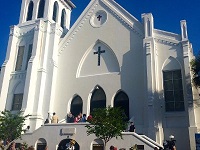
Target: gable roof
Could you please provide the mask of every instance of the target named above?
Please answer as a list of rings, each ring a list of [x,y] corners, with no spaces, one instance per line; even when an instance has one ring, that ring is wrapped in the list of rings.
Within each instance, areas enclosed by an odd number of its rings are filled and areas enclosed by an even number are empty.
[[[98,3],[100,3],[102,4],[110,10],[110,12],[114,14],[118,18],[127,26],[132,30],[137,33],[140,37],[144,37],[144,32],[143,25],[138,20],[122,7],[117,3],[113,0],[91,0],[90,2],[73,25],[68,32],[64,37],[60,43],[59,46],[59,55],[63,50],[70,42],[83,25],[86,20],[91,17]]]

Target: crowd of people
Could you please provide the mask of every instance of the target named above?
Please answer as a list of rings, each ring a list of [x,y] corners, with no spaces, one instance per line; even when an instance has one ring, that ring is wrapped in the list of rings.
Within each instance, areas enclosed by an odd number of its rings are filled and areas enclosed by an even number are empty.
[[[70,112],[67,114],[66,122],[68,123],[72,123],[85,122],[87,121],[86,114],[79,113],[76,117]]]
[[[27,146],[23,144],[25,143],[19,144],[18,142],[18,147],[15,142],[13,142],[7,145],[8,147],[9,148],[3,147],[5,148],[0,148],[0,150],[2,149],[3,150],[3,149],[10,150],[35,150],[34,146],[30,145],[32,146]],[[48,150],[48,146],[47,145],[44,149],[44,150]]]
[[[73,123],[86,122],[89,117],[90,120],[91,116],[90,114],[87,118],[86,115],[86,114],[79,113],[77,116],[74,116],[70,111],[67,115],[66,119],[66,123]],[[59,119],[55,112],[54,112],[52,117],[50,118],[48,113],[48,117],[45,121],[44,124],[51,123],[58,123],[59,121]]]

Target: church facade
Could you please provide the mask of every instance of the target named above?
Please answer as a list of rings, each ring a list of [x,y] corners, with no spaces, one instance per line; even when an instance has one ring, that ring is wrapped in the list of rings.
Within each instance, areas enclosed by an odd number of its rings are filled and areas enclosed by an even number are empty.
[[[197,133],[200,127],[200,121],[197,114],[200,113],[198,92],[192,85],[191,81],[190,62],[193,57],[193,52],[192,45],[189,41],[187,31],[187,25],[185,20],[180,21],[180,28],[181,34],[177,34],[157,29],[154,28],[154,19],[151,13],[141,14],[142,22],[138,20],[113,0],[92,0],[85,9],[70,29],[70,19],[71,13],[75,6],[70,0],[23,0],[22,3],[19,24],[11,27],[6,57],[1,69],[0,82],[0,110],[8,109],[14,112],[21,111],[32,116],[26,121],[26,125],[31,127],[29,132],[37,133],[50,113],[56,112],[60,120],[64,119],[69,112],[76,116],[81,112],[88,116],[94,108],[110,106],[115,107],[122,107],[125,111],[127,117],[135,123],[137,136],[141,135],[145,135],[160,144],[171,135],[175,136],[177,148],[182,150],[195,149],[195,133]],[[42,127],[46,131],[52,125],[47,125]],[[125,134],[125,138],[131,136]]]

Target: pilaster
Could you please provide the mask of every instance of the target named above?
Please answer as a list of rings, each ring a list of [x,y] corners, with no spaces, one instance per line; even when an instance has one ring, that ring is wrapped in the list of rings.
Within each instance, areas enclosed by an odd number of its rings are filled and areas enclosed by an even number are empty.
[[[4,110],[7,98],[7,94],[9,86],[9,80],[11,72],[14,71],[15,62],[16,60],[16,56],[18,49],[17,45],[19,34],[20,29],[16,26],[11,26],[10,29],[9,41],[8,43],[6,57],[1,69],[0,80],[0,100],[1,98],[0,105],[0,110]]]
[[[145,37],[143,41],[144,52],[146,59],[146,78],[147,78],[146,82],[147,92],[146,90],[147,96],[146,102],[147,104],[147,124],[147,128],[148,136],[153,139],[157,141],[157,142],[161,142],[162,141],[162,137],[160,133],[160,132],[163,133],[162,124],[162,123],[157,124],[159,122],[154,120],[161,120],[160,108],[160,104],[158,100],[159,100],[157,90],[157,64],[156,46],[154,36],[154,22],[152,14],[148,13],[150,14],[142,14],[143,24],[144,25]]]
[[[50,46],[52,49],[51,53],[50,54],[51,59],[52,57],[51,61],[51,65],[50,63],[52,69],[50,73],[52,74],[52,76],[50,86],[51,87],[50,90],[50,95],[49,110],[47,110],[51,113],[53,113],[54,109],[54,105],[55,95],[56,88],[55,84],[56,86],[57,71],[58,55],[58,51],[55,50],[58,49],[58,45],[59,43],[60,37],[62,34],[62,30],[59,25],[58,26],[55,22],[55,24],[51,24],[51,29],[52,29],[51,31],[50,40],[53,41]]]
[[[188,120],[189,125],[188,129],[190,142],[190,148],[193,149],[195,148],[195,142],[194,136],[195,138],[195,134],[197,131],[197,129],[195,121],[195,116],[193,98],[192,88],[191,79],[191,74],[190,67],[189,65],[192,58],[191,57],[193,54],[191,45],[188,40],[187,29],[187,25],[185,20],[182,20],[181,23],[181,32],[182,40],[183,54],[184,68],[183,77],[185,77],[184,81],[184,85],[185,95],[184,95],[186,111],[188,111]]]

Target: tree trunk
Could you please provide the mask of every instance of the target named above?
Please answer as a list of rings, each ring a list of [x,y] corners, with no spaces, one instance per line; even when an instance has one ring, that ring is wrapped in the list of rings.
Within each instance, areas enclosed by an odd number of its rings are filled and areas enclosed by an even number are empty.
[[[106,143],[104,140],[104,150],[106,150],[107,141]]]

